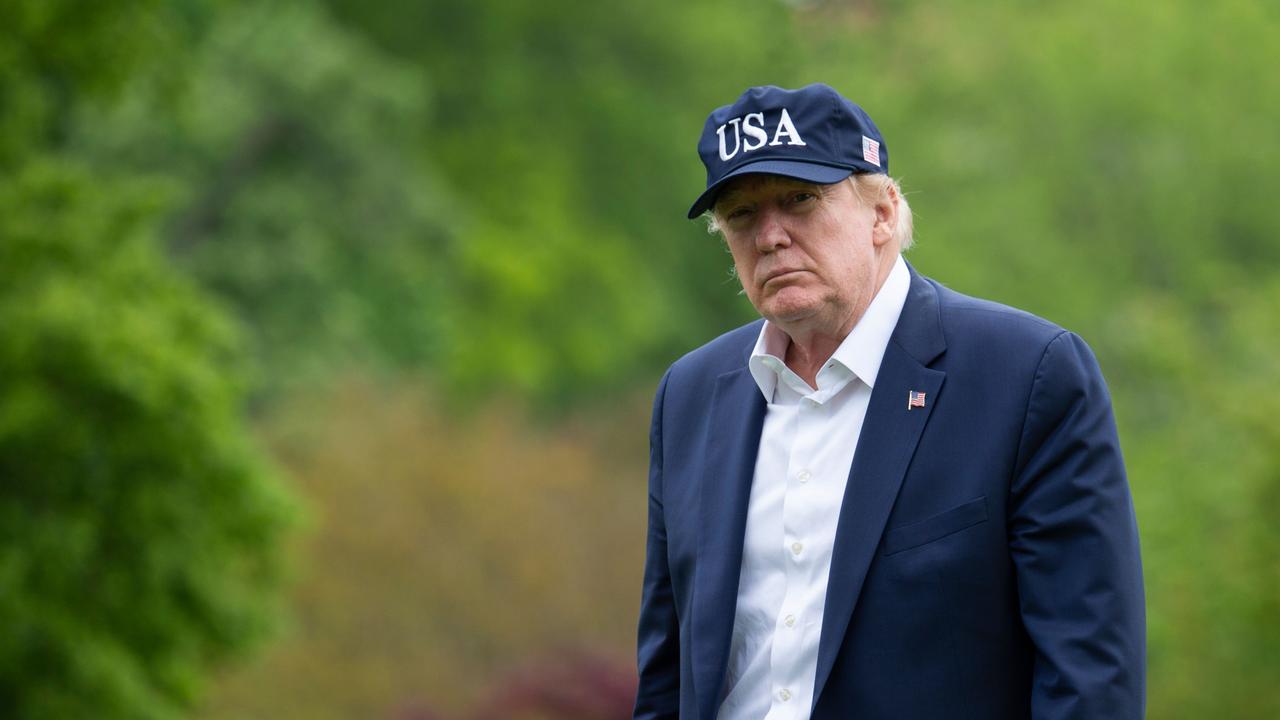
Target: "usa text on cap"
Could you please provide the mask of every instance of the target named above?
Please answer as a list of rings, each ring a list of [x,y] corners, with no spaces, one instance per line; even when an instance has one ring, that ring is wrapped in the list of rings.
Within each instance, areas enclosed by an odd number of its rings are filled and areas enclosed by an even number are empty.
[[[838,182],[853,173],[888,173],[888,154],[881,134],[866,112],[826,84],[812,84],[796,90],[767,86],[749,88],[732,104],[718,108],[708,117],[698,144],[698,151],[707,171],[707,186],[689,210],[688,218],[695,218],[713,206],[719,191],[729,179],[748,173],[776,174],[822,184]]]

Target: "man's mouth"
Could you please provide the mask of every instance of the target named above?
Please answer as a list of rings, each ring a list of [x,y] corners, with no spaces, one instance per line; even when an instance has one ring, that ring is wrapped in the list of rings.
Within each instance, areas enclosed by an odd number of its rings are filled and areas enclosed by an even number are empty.
[[[805,272],[804,270],[798,269],[785,269],[771,272],[766,277],[762,285],[766,285],[776,280],[783,279]]]

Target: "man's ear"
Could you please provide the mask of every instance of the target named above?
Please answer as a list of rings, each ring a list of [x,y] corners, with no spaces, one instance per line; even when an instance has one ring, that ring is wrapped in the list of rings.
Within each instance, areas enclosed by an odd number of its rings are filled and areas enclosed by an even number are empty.
[[[873,207],[875,214],[875,223],[872,230],[873,243],[878,246],[884,245],[893,239],[898,219],[898,193],[890,183]]]

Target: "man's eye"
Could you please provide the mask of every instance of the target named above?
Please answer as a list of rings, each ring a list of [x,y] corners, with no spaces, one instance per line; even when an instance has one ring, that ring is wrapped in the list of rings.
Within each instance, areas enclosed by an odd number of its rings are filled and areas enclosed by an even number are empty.
[[[795,193],[792,197],[792,203],[801,203],[816,199],[816,194],[807,191],[805,192],[801,192]]]
[[[732,209],[726,217],[731,220],[744,218],[751,213],[751,208],[743,206]]]

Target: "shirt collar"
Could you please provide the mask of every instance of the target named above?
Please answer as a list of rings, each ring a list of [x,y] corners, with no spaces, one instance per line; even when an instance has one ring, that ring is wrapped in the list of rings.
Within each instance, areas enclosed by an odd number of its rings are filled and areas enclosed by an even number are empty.
[[[899,255],[884,283],[856,325],[834,352],[832,360],[846,368],[870,387],[874,385],[883,356],[893,331],[896,326],[909,291],[910,275],[903,257]],[[766,401],[773,402],[779,378],[782,374],[791,372],[785,365],[785,354],[791,338],[766,319],[748,362],[749,369]]]

